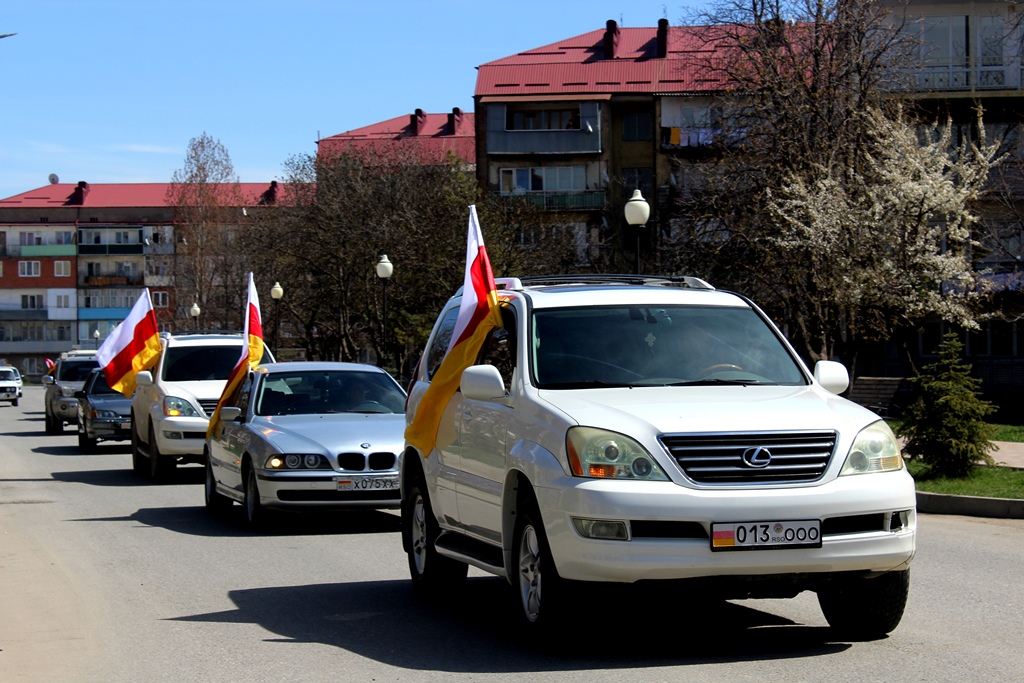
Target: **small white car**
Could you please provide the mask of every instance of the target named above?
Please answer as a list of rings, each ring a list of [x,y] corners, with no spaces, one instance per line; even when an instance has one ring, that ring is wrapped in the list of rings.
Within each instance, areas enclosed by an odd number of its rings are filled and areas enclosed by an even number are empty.
[[[403,446],[405,391],[384,371],[371,365],[330,362],[296,362],[263,365],[250,373],[233,405],[221,407],[220,421],[207,441],[205,502],[211,512],[223,511],[235,501],[243,505],[249,527],[259,528],[271,510],[305,510],[339,508],[398,508],[400,500],[398,465]]]
[[[19,372],[15,367],[7,365],[8,366],[0,366],[0,401],[7,401],[13,406],[18,406],[19,400],[22,396],[23,392],[23,382]]]
[[[877,415],[836,395],[846,389],[850,378],[842,364],[821,360],[810,373],[770,319],[749,300],[694,278],[647,278],[623,276],[565,276],[498,280],[504,325],[491,333],[476,363],[461,374],[461,388],[445,406],[426,405],[422,398],[445,353],[458,312],[458,294],[442,309],[410,388],[407,422],[421,410],[442,410],[436,446],[424,453],[408,444],[402,460],[402,537],[414,586],[422,592],[450,590],[471,565],[508,579],[515,589],[525,624],[538,627],[567,611],[567,589],[604,582],[683,580],[695,594],[725,598],[792,597],[805,590],[815,591],[828,624],[849,638],[880,638],[898,626],[907,600],[917,521],[915,489],[892,431]]]
[[[141,371],[136,378],[137,387],[131,399],[131,435],[133,468],[137,473],[147,475],[155,481],[166,479],[179,464],[202,463],[209,419],[216,407],[231,371],[238,362],[242,352],[242,338],[240,334],[161,334],[161,353],[152,371]],[[273,359],[268,350],[263,359],[268,362]]]

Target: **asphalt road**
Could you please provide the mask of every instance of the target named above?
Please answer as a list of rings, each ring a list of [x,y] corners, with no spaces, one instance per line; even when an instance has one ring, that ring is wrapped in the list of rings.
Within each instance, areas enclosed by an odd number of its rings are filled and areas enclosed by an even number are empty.
[[[289,516],[267,533],[255,536],[242,529],[239,507],[227,519],[210,518],[202,505],[202,468],[182,467],[171,485],[152,485],[131,474],[128,447],[109,444],[92,456],[79,453],[72,428],[57,438],[43,434],[42,390],[29,386],[19,408],[0,407],[0,681],[446,681],[887,681],[1019,681],[1024,667],[1024,521],[921,515],[909,606],[902,623],[890,638],[858,644],[834,639],[810,593],[780,601],[757,600],[703,605],[689,596],[599,589],[590,594],[594,603],[559,638],[537,643],[516,629],[508,590],[503,581],[474,572],[464,589],[438,604],[423,604],[411,595],[395,514],[388,512]]]

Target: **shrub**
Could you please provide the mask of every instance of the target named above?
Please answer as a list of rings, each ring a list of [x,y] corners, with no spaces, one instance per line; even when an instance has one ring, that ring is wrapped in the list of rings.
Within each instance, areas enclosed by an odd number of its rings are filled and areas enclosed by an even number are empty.
[[[930,468],[930,472],[937,476],[966,477],[975,464],[993,465],[995,460],[988,454],[996,447],[990,440],[995,428],[982,419],[996,411],[995,406],[979,397],[980,380],[970,375],[970,365],[959,362],[963,346],[955,334],[948,333],[938,348],[939,360],[923,368],[921,375],[910,380],[917,385],[921,397],[906,410],[898,434],[906,438],[905,453],[921,458]]]

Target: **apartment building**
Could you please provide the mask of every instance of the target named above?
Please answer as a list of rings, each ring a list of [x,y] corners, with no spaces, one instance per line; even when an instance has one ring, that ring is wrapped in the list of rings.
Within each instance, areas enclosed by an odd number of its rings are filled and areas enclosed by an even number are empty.
[[[446,163],[450,155],[469,164],[475,163],[475,138],[474,115],[455,107],[449,114],[429,114],[418,108],[411,114],[397,117],[318,140],[318,155],[329,156],[343,153],[360,154],[380,152],[386,149],[398,154],[407,154],[423,163]]]

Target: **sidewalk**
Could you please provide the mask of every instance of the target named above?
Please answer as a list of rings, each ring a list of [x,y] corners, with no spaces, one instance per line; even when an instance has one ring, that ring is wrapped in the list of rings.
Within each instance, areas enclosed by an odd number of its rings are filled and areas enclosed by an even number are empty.
[[[1024,519],[1024,500],[973,497],[931,493],[917,491],[917,511],[925,513],[959,515],[992,518]],[[991,454],[997,465],[1015,468],[1024,470],[1024,443],[1010,442],[994,442],[998,449]]]

